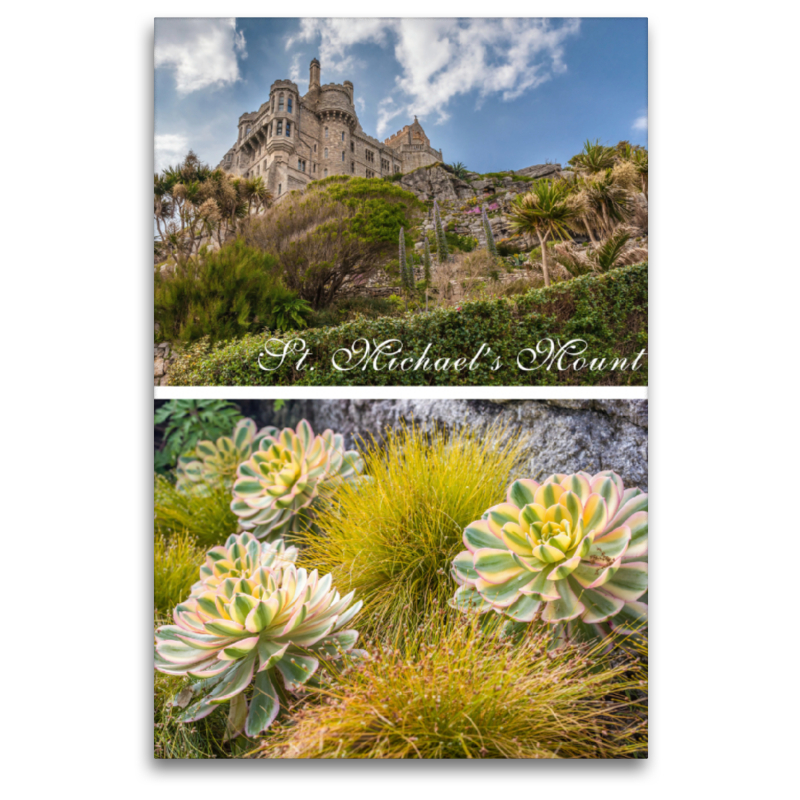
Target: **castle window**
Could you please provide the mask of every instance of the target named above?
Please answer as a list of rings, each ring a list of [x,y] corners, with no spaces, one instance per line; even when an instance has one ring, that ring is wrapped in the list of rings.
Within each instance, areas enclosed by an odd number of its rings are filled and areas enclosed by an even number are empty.
[[[286,124],[286,136],[289,137],[291,136],[291,122],[287,121]]]
[[[345,141],[345,133],[343,130],[341,133],[341,140],[344,141]]]
[[[324,129],[324,137],[327,138],[328,138],[329,134],[329,130],[327,126]]]
[[[388,161],[389,160],[381,159],[381,169],[388,172],[390,165]]]
[[[328,159],[328,148],[325,148],[324,151],[324,158]]]
[[[328,172],[327,168],[325,169],[324,170],[324,177],[326,177],[328,176]]]
[[[282,184],[279,183],[278,186],[278,190],[277,194],[280,195],[282,191]]]
[[[366,169],[366,176],[367,178],[371,178],[374,177],[374,173],[372,170],[368,169]]]
[[[314,162],[312,162],[312,173],[315,173],[316,171],[316,163]]]
[[[251,127],[249,126],[246,127],[245,135],[249,135],[251,132]]]
[[[280,136],[281,134],[282,136],[282,126],[283,124],[281,120],[277,120],[277,129],[276,134]]]
[[[292,113],[292,98],[290,95],[287,100],[287,109],[288,113]]]
[[[351,140],[350,144],[350,148],[351,152],[355,152],[354,142]]]
[[[351,173],[354,174],[355,174],[355,162],[353,161],[351,161]]]
[[[278,110],[279,112],[284,110],[284,95],[280,93],[278,104]]]
[[[374,163],[374,152],[367,150],[365,150],[365,157],[368,162]]]
[[[344,163],[345,159],[345,151],[342,151],[341,155],[341,159]]]
[[[317,146],[315,143],[313,146],[313,152],[316,153],[317,151]]]
[[[271,112],[274,112],[275,110],[275,98],[273,95],[271,105]]]

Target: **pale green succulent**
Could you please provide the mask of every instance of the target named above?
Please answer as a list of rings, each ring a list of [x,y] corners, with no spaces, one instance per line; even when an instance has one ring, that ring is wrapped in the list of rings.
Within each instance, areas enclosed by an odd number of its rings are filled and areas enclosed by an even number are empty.
[[[494,611],[518,623],[538,620],[554,626],[555,641],[580,632],[604,635],[614,632],[633,633],[647,623],[647,605],[641,601],[647,590],[648,567],[647,563],[648,531],[647,496],[638,489],[626,489],[618,474],[607,470],[594,476],[584,473],[551,475],[541,484],[533,480],[518,480],[509,489],[506,502],[490,508],[479,520],[466,527],[462,538],[468,549],[454,558],[451,572],[460,585],[451,604],[455,607],[480,613]]]
[[[252,419],[241,419],[236,425],[231,435],[218,438],[215,442],[204,440],[198,442],[193,451],[189,454],[179,457],[177,467],[177,488],[184,492],[201,493],[216,485],[229,488],[233,485],[239,465],[251,456],[263,438],[277,434],[277,428],[270,426],[258,430]]]
[[[191,700],[177,719],[182,723],[203,719],[223,704],[229,704],[229,734],[255,736],[268,728],[281,710],[279,680],[287,692],[298,693],[319,668],[320,656],[332,661],[351,651],[359,635],[355,630],[344,628],[362,607],[360,601],[352,605],[353,592],[342,598],[331,585],[331,575],[320,577],[315,569],[310,573],[291,562],[297,552],[278,543],[261,543],[247,532],[229,537],[224,547],[213,548],[201,572],[201,579],[194,587],[190,597],[174,609],[174,624],[162,626],[156,632],[155,669],[164,673],[202,679],[190,686]]]
[[[251,457],[239,466],[237,479],[233,485],[232,511],[238,516],[243,529],[252,531],[257,538],[275,538],[296,531],[300,523],[300,512],[319,500],[329,498],[341,483],[355,480],[363,469],[363,460],[356,451],[345,451],[342,435],[328,430],[316,436],[307,420],[302,420],[295,431],[287,427],[277,434],[264,437]]]

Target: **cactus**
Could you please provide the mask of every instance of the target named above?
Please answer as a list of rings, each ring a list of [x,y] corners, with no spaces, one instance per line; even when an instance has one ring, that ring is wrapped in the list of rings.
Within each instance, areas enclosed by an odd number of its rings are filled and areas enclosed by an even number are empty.
[[[506,502],[488,509],[481,520],[472,523],[464,531],[463,540],[468,549],[454,558],[451,573],[460,586],[451,602],[454,607],[479,613],[494,611],[520,623],[538,619],[553,626],[555,643],[572,633],[609,634],[634,632],[646,622],[647,606],[639,600],[647,592],[647,496],[638,489],[626,489],[617,474],[607,470],[592,477],[586,473],[551,475],[541,484],[533,480],[515,480],[508,492]]]
[[[485,204],[481,206],[482,219],[486,240],[486,247],[489,253],[494,256],[497,256],[497,249],[494,237],[487,213]]]
[[[434,200],[433,212],[435,235],[437,243],[438,259],[438,263],[442,264],[449,257],[449,251],[438,205],[438,201]]]

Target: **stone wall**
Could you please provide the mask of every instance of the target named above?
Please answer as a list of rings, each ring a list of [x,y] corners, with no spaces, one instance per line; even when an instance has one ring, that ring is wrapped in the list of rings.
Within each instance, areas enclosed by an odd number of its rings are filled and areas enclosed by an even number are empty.
[[[350,400],[289,400],[279,412],[274,412],[273,401],[248,401],[242,408],[244,413],[256,415],[258,424],[295,425],[302,418],[307,418],[317,432],[330,428],[344,434],[348,448],[358,441],[381,436],[386,429],[413,423],[427,431],[438,424],[450,430],[464,427],[483,432],[493,425],[505,426],[506,432],[498,441],[519,437],[525,441],[529,454],[520,468],[520,474],[540,479],[552,473],[585,470],[593,473],[608,469],[616,471],[626,484],[648,490],[648,404],[646,400],[508,400],[483,401],[473,400]]]

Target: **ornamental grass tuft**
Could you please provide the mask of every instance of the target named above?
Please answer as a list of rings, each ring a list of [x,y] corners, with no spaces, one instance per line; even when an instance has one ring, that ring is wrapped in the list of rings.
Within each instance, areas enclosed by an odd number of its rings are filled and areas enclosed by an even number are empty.
[[[261,758],[618,758],[647,757],[645,693],[637,663],[630,657],[616,652],[612,660],[596,646],[574,645],[548,654],[546,636],[528,635],[518,646],[500,636],[497,626],[486,632],[474,619],[470,624],[440,612],[412,632],[404,650],[368,646],[371,655],[337,675],[334,682],[311,691],[319,703],[310,702],[262,744]]]
[[[231,509],[231,491],[222,484],[209,487],[207,492],[200,494],[189,494],[179,490],[163,476],[156,476],[154,487],[154,532],[168,537],[187,532],[195,538],[199,546],[206,549],[222,543],[238,528],[238,519]]]
[[[156,611],[170,616],[174,607],[189,596],[192,586],[197,580],[199,569],[205,558],[205,550],[197,546],[195,539],[189,533],[184,532],[168,538],[161,534],[156,534],[154,542],[154,606]]]
[[[526,451],[516,437],[507,437],[505,430],[493,427],[477,432],[462,429],[450,432],[438,426],[427,432],[414,425],[387,429],[385,439],[373,441],[364,454],[366,479],[341,486],[334,501],[320,508],[314,526],[306,532],[298,563],[330,574],[343,592],[354,590],[366,607],[361,629],[400,637],[404,628],[415,624],[430,611],[432,601],[445,603],[454,592],[449,565],[462,548],[462,530],[488,507],[502,500],[511,475]]]

